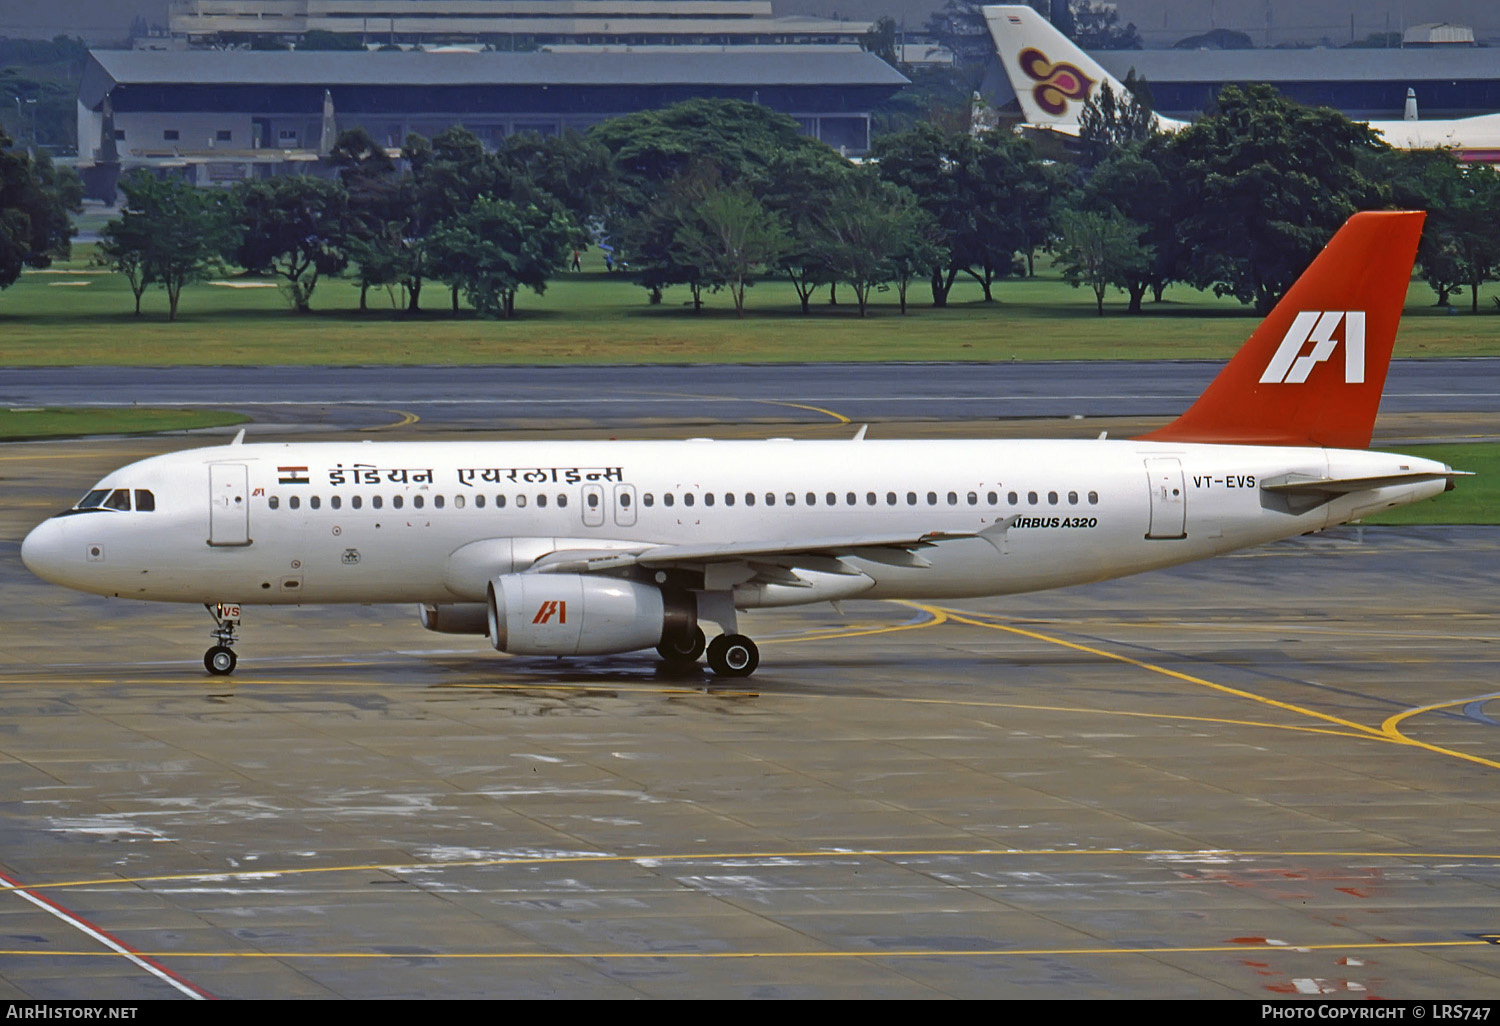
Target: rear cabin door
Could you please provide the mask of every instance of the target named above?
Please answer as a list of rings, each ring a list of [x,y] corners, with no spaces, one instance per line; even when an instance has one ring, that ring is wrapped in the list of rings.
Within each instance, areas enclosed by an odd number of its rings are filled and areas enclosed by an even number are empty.
[[[1180,539],[1186,537],[1186,508],[1183,472],[1180,461],[1174,458],[1147,458],[1145,463],[1150,489],[1150,521],[1146,539]]]
[[[238,464],[211,464],[209,468],[210,478],[210,532],[208,544],[212,546],[245,546],[251,543],[248,526],[248,507],[247,466]]]

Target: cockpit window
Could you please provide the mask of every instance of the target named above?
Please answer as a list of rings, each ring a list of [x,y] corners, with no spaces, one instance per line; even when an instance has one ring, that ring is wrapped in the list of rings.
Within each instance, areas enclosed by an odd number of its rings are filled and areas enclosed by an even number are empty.
[[[113,490],[107,498],[101,504],[106,508],[124,511],[131,510],[130,490],[121,488]]]
[[[89,491],[84,498],[79,501],[75,507],[79,509],[98,508],[102,506],[105,499],[111,492],[107,489],[97,489]]]
[[[155,510],[155,504],[154,495],[152,491],[144,489],[135,489],[134,493],[135,501],[135,509],[139,512],[150,512]]]

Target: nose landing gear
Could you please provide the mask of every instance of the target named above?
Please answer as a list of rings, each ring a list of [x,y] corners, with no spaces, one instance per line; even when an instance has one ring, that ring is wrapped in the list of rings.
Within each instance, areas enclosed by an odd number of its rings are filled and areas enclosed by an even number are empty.
[[[211,674],[218,676],[227,676],[233,672],[237,663],[237,658],[231,647],[237,640],[235,632],[240,623],[240,605],[219,603],[215,605],[204,604],[206,608],[214,618],[216,627],[211,636],[218,642],[206,651],[204,658],[205,669]]]

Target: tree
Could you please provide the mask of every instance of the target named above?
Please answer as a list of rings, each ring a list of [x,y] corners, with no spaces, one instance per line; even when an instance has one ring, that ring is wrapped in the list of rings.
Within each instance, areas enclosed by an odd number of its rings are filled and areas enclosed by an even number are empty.
[[[676,243],[709,281],[729,288],[737,317],[743,317],[745,290],[759,271],[776,263],[788,247],[785,228],[780,220],[744,188],[716,188],[705,181],[705,188],[693,196],[685,218],[674,233]]]
[[[235,218],[244,230],[240,241],[233,249],[233,261],[248,270],[268,271],[284,279],[283,291],[298,313],[310,312],[310,298],[321,275],[337,273],[347,265],[346,230],[347,194],[339,182],[301,176],[279,176],[245,180],[234,191]]]
[[[797,151],[775,155],[771,164],[763,202],[783,220],[788,232],[787,246],[778,262],[780,270],[786,273],[798,295],[803,315],[810,313],[811,296],[821,287],[834,281],[827,263],[821,231],[821,219],[828,198],[840,188],[854,169],[844,160],[828,161],[820,155]]]
[[[338,169],[339,177],[348,196],[348,218],[346,226],[346,246],[357,267],[361,310],[367,309],[367,290],[373,286],[390,286],[400,282],[408,206],[402,178],[386,151],[362,127],[341,132],[329,154],[329,162]]]
[[[459,288],[482,315],[514,317],[516,292],[527,286],[539,295],[545,291],[547,279],[565,268],[566,252],[576,228],[567,218],[532,205],[523,207],[506,200],[481,195],[463,212],[434,227],[429,243],[436,262],[451,268],[449,281]]]
[[[1166,137],[1158,136],[1142,142],[1127,143],[1094,168],[1084,184],[1077,202],[1078,209],[1105,215],[1116,213],[1141,229],[1140,242],[1152,254],[1149,263],[1131,265],[1131,271],[1116,281],[1129,295],[1129,313],[1139,313],[1145,292],[1151,288],[1159,302],[1166,285],[1175,278],[1182,254],[1177,235],[1178,221],[1185,216],[1174,201],[1176,191],[1171,182],[1171,170],[1165,159],[1168,150]]]
[[[892,67],[900,70],[901,63],[897,51],[897,38],[898,28],[895,19],[889,16],[883,16],[875,21],[867,32],[861,37],[860,46],[863,51],[873,53]]]
[[[1125,83],[1126,91],[1118,97],[1107,80],[1086,102],[1079,117],[1079,139],[1082,151],[1081,164],[1091,168],[1128,142],[1144,140],[1156,132],[1156,118],[1147,102],[1142,102],[1132,88],[1136,83],[1133,68]]]
[[[1118,26],[1118,13],[1114,4],[1094,2],[1090,0],[1073,0],[1070,11],[1074,26],[1069,35],[1084,50],[1113,50],[1142,49],[1142,42],[1135,25],[1129,22],[1123,27]]]
[[[135,299],[135,314],[139,316],[142,293],[152,283],[166,290],[169,303],[169,320],[176,320],[181,291],[186,284],[203,279],[226,251],[236,245],[237,233],[231,226],[226,195],[199,189],[176,177],[161,178],[140,170],[121,180],[120,187],[127,200],[121,217],[106,224],[100,251],[105,262],[126,276]]]
[[[1384,145],[1368,125],[1354,123],[1333,109],[1305,107],[1284,98],[1267,85],[1224,88],[1216,109],[1170,139],[1171,158],[1181,166],[1172,183],[1182,214],[1177,233],[1191,257],[1184,272],[1195,285],[1254,304],[1258,313],[1266,314],[1354,210],[1383,206],[1380,190],[1357,170],[1358,153]]]
[[[934,261],[942,261],[944,254],[933,240],[937,232],[930,216],[920,207],[911,191],[883,180],[866,169],[859,169],[828,198],[818,229],[824,261],[834,279],[848,283],[854,291],[861,318],[866,315],[871,291],[896,280],[899,284],[903,314],[907,284]]]
[[[1063,264],[1064,280],[1073,286],[1087,285],[1095,294],[1097,314],[1103,316],[1103,299],[1108,288],[1140,279],[1150,266],[1150,248],[1140,245],[1142,226],[1134,224],[1113,210],[1106,214],[1084,211],[1065,211],[1059,219],[1060,233],[1058,252]]]
[[[72,230],[70,214],[82,211],[82,184],[70,168],[57,168],[46,154],[31,155],[9,148],[12,140],[0,131],[0,289],[7,287],[19,277],[23,266],[45,268],[54,260],[69,256]]]

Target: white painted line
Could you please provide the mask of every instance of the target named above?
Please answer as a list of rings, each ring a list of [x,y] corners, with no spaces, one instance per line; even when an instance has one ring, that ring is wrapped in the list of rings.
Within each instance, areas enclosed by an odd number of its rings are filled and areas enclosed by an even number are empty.
[[[77,929],[173,987],[185,995],[195,1000],[206,1000],[209,996],[183,981],[177,979],[170,973],[149,961],[55,903],[30,893],[15,881],[0,873],[0,880],[7,884],[12,892]]]

